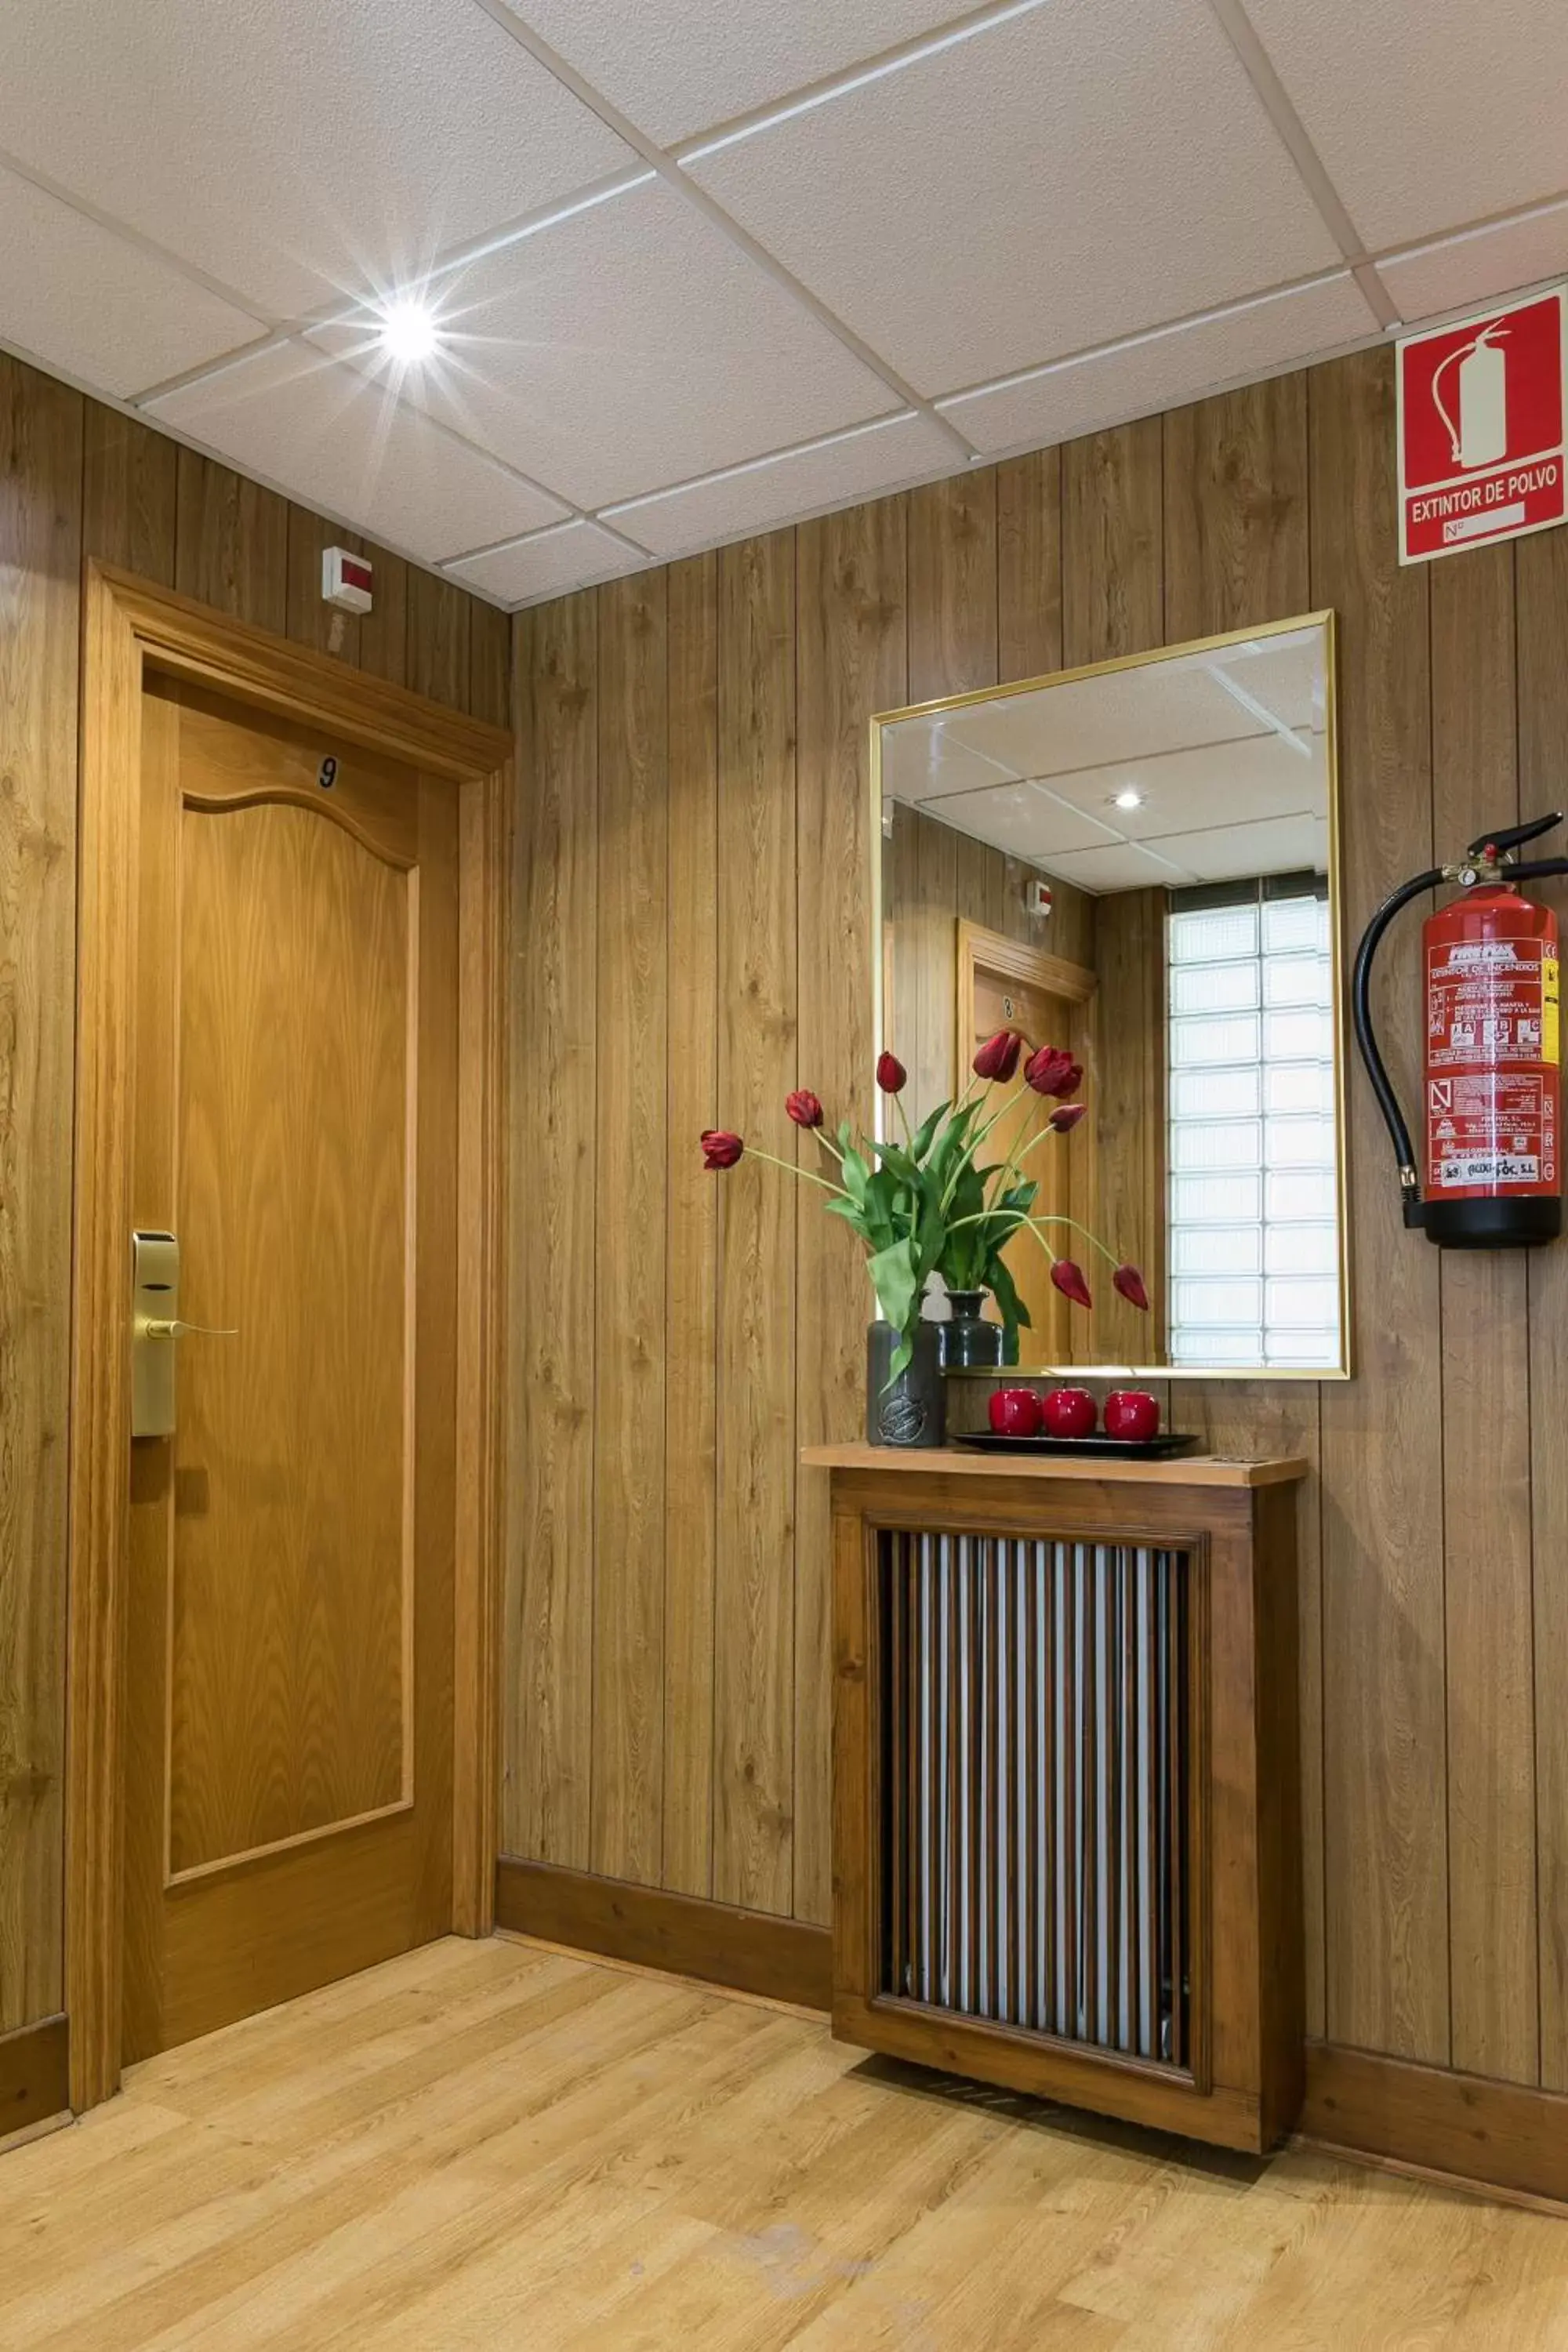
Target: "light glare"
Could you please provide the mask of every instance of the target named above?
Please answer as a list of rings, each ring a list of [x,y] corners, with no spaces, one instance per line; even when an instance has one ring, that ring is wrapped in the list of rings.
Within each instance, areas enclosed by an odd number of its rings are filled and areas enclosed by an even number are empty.
[[[1119,809],[1126,811],[1133,810],[1142,805],[1144,794],[1136,786],[1127,786],[1117,792],[1113,797],[1113,805]]]
[[[436,316],[426,301],[417,296],[404,296],[392,301],[383,313],[380,329],[380,340],[384,352],[400,366],[418,365],[436,353],[441,340]]]

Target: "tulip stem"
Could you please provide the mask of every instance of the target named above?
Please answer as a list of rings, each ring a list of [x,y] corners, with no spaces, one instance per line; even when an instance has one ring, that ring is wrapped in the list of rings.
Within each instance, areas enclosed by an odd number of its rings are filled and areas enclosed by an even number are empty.
[[[747,1144],[743,1157],[766,1162],[816,1184],[837,1197],[848,1199],[852,1197],[845,1188],[832,1183],[829,1180],[793,1161],[787,1161],[757,1147]]]

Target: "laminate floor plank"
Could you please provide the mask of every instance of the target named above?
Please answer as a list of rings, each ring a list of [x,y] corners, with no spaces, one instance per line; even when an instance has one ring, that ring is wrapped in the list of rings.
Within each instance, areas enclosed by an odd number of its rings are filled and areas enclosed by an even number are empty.
[[[831,2042],[820,2020],[511,1939],[430,1947],[132,2069],[124,2094],[76,2126],[0,2156],[0,2347],[15,2352],[1556,2352],[1568,2346],[1568,2227],[1560,2220],[1292,2149],[1264,2165],[870,2060]]]

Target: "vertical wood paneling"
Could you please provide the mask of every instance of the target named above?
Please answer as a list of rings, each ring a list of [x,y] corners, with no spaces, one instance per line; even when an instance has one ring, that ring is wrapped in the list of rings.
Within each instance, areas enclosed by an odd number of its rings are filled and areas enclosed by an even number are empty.
[[[928,822],[906,806],[895,810],[893,831],[882,843],[884,924],[883,954],[884,1017],[882,1039],[912,1073],[920,1067],[921,998],[921,963],[915,944],[920,926],[919,875],[921,837]]]
[[[175,585],[179,591],[234,616],[281,635],[288,628],[289,504],[280,496],[183,446],[178,451]]]
[[[1164,461],[1165,635],[1170,644],[1300,614],[1311,606],[1308,470],[1308,378],[1298,374],[1241,390],[1173,413],[1165,418]],[[1184,1383],[1177,1392],[1184,1422],[1219,1453],[1272,1452],[1306,1457],[1314,1470],[1297,1490],[1302,1826],[1307,2020],[1310,2032],[1325,2032],[1322,1759],[1321,1406],[1315,1383]]]
[[[1054,448],[1005,461],[996,467],[996,520],[998,679],[1003,683],[1044,675],[1062,666],[1061,546],[1061,452]]]
[[[1359,1270],[1356,1380],[1323,1390],[1322,1434],[1327,2031],[1334,2040],[1445,2063],[1449,2043],[1439,1301],[1437,1253],[1404,1232],[1394,1171],[1362,1073],[1351,1071],[1350,1235]],[[1312,602],[1339,611],[1344,921],[1351,942],[1390,887],[1431,862],[1429,567],[1398,568],[1394,543],[1394,383],[1389,354],[1373,351],[1316,371],[1310,389]],[[1424,1013],[1416,914],[1385,948],[1377,1005],[1382,1038],[1407,1102],[1419,1066]]]
[[[1541,2080],[1549,2089],[1568,2090],[1568,1710],[1562,1702],[1568,1669],[1568,1449],[1563,1444],[1561,1401],[1568,1390],[1568,1251],[1561,1245],[1529,1253],[1530,1402],[1533,1575],[1533,1663],[1536,1751]],[[1568,807],[1568,541],[1561,529],[1523,540],[1515,548],[1520,805],[1522,817]],[[1568,897],[1561,884],[1530,886],[1563,920]],[[1559,855],[1568,837],[1559,831],[1539,845]]]
[[[467,709],[469,715],[502,728],[510,728],[510,618],[496,607],[469,599],[469,668]]]
[[[508,1765],[501,1829],[506,1849],[581,1868],[589,1865],[595,1537],[595,1167],[597,904],[596,606],[591,592],[520,616],[513,639],[521,803],[516,829],[512,933],[520,959],[511,1040],[509,1097],[520,1146],[511,1201],[511,1412],[503,1714]]]
[[[667,1003],[666,863],[668,821],[666,574],[654,571],[598,591],[597,1068],[595,1177],[602,1209],[597,1222],[595,1402],[592,1868],[604,1874],[658,1884],[661,1869],[665,1561],[665,1150]]]
[[[798,536],[798,716],[796,862],[800,933],[797,1076],[824,1099],[830,1117],[868,1125],[872,1113],[869,747],[867,714],[905,700],[906,506],[889,499],[802,527]],[[795,1914],[826,1925],[831,1915],[830,1818],[831,1559],[826,1474],[797,1471],[795,1655]],[[857,1436],[864,1419],[865,1331],[874,1306],[857,1243],[810,1184],[796,1188],[797,1442],[802,1444]],[[828,1168],[827,1156],[804,1137],[799,1150],[806,1167]],[[843,943],[831,958],[805,950],[812,935]]]
[[[1452,2063],[1468,2072],[1533,2083],[1539,2073],[1530,1447],[1529,1269],[1525,1252],[1442,1252],[1440,1262]],[[1431,566],[1434,841],[1439,860],[1450,859],[1488,825],[1515,822],[1518,807],[1513,549],[1505,545]]]
[[[1158,1357],[1163,1343],[1165,1215],[1164,893],[1152,888],[1109,894],[1097,908],[1095,924],[1095,1066],[1090,1075],[1098,1164],[1094,1214],[1097,1231],[1109,1248],[1141,1267],[1150,1292],[1151,1314],[1134,1308],[1111,1288],[1103,1259],[1086,1266],[1096,1300],[1089,1326],[1074,1328],[1081,1361],[1134,1363]]]
[[[67,1503],[73,1058],[77,709],[84,404],[80,396],[0,355],[0,2034],[62,2007],[65,1529]]]
[[[665,1634],[663,1885],[705,1897],[713,1887],[714,1681],[718,1234],[721,1183],[701,1165],[696,1139],[718,1122],[718,562],[709,553],[669,567],[668,623],[668,975],[667,1193],[668,1363],[665,1426]]]
[[[405,560],[372,545],[365,546],[374,568],[374,601],[372,613],[360,617],[358,667],[395,685],[408,683],[408,582],[413,568]]]
[[[1306,377],[1283,376],[1173,412],[1164,418],[1165,635],[1171,643],[1292,616],[1309,607],[1308,463]]]
[[[460,709],[467,709],[468,694],[471,599],[453,582],[437,577],[417,567],[409,567],[407,574],[407,618],[406,683],[413,690]]]
[[[1163,641],[1163,456],[1161,421],[1152,418],[1067,445],[1062,453],[1062,629],[1064,663],[1072,667],[1147,649]]]
[[[955,1080],[955,939],[953,908],[956,902],[959,835],[952,828],[920,813],[914,821],[916,891],[909,949],[915,974],[913,998],[916,1029],[914,1055],[900,1055],[911,1076],[906,1101],[911,1125],[920,1123],[939,1102],[952,1095]]]
[[[718,1415],[718,1579],[715,1614],[716,1896],[752,1907],[787,1913],[793,1895],[794,1562],[795,1455],[795,1206],[790,1178],[751,1160],[726,1176],[721,1209]],[[720,1098],[721,1122],[783,1157],[792,1157],[795,1134],[783,1108],[796,1068],[795,545],[788,531],[724,550],[720,556],[719,737]]]
[[[90,403],[86,403],[83,488],[83,552],[164,585],[174,584],[177,446],[142,424]]]
[[[918,488],[908,494],[908,693],[913,702],[994,685],[997,679],[997,481],[994,468],[979,469]]]

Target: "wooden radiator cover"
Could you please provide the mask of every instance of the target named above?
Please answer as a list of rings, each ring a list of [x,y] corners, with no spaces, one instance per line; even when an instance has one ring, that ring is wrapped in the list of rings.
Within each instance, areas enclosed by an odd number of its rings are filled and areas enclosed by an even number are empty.
[[[859,2045],[1245,2149],[1268,2148],[1295,2119],[1303,2087],[1293,1465],[1102,1465],[1036,1460],[1002,1471],[973,1455],[893,1456],[867,1448],[815,1449],[833,1468],[835,1548],[834,2032]]]

